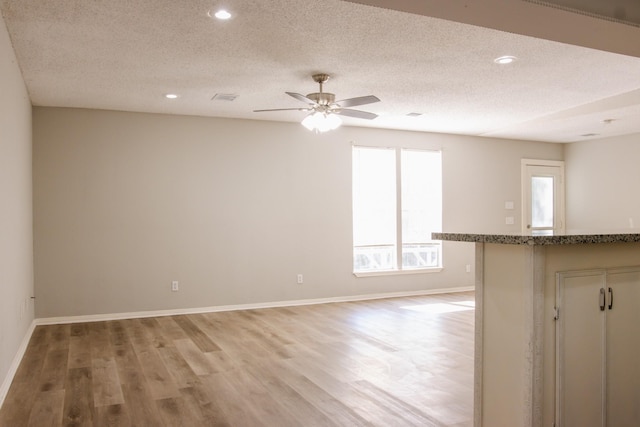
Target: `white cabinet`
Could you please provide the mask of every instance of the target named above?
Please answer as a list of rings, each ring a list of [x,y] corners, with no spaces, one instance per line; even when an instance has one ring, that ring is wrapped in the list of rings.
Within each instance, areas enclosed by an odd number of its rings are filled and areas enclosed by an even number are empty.
[[[619,268],[563,272],[557,273],[556,290],[556,427],[623,427],[640,426],[640,267]]]

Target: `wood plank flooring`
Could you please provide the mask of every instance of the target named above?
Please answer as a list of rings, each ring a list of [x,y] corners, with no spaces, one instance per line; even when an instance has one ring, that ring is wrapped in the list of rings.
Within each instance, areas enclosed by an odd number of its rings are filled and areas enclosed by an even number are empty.
[[[472,426],[473,372],[473,292],[291,307],[47,326],[37,326],[0,413],[0,427],[42,426],[279,426],[415,426],[457,427]]]

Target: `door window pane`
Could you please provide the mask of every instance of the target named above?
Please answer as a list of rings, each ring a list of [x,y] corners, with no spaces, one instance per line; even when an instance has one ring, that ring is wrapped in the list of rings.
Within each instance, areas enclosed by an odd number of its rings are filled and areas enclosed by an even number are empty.
[[[532,228],[553,228],[554,224],[553,211],[554,213],[554,181],[554,177],[549,177],[535,176],[531,178],[532,216]]]

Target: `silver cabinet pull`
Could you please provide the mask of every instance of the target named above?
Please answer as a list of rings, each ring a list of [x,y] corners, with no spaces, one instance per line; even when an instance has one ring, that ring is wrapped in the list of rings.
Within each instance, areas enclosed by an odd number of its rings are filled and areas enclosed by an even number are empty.
[[[609,296],[609,302],[608,309],[611,310],[613,306],[613,292],[611,287],[608,288]]]
[[[604,288],[600,288],[599,298],[599,302],[600,310],[603,311],[605,310],[605,290]]]

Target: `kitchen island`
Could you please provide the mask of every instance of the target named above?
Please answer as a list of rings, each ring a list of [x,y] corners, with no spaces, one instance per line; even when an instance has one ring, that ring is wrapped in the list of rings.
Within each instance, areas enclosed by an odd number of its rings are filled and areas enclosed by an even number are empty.
[[[434,233],[432,238],[445,241],[468,242],[475,244],[476,302],[474,404],[474,425],[487,427],[548,426],[571,426],[640,425],[640,368],[636,367],[640,350],[640,312],[640,234],[623,232],[605,233],[586,233],[575,232],[558,235]],[[607,318],[610,325],[622,324],[615,330],[619,337],[607,329]],[[616,361],[615,369],[610,367],[612,359]],[[618,295],[614,309],[614,292]],[[607,347],[620,342],[615,349]],[[617,314],[628,309],[628,314]]]

